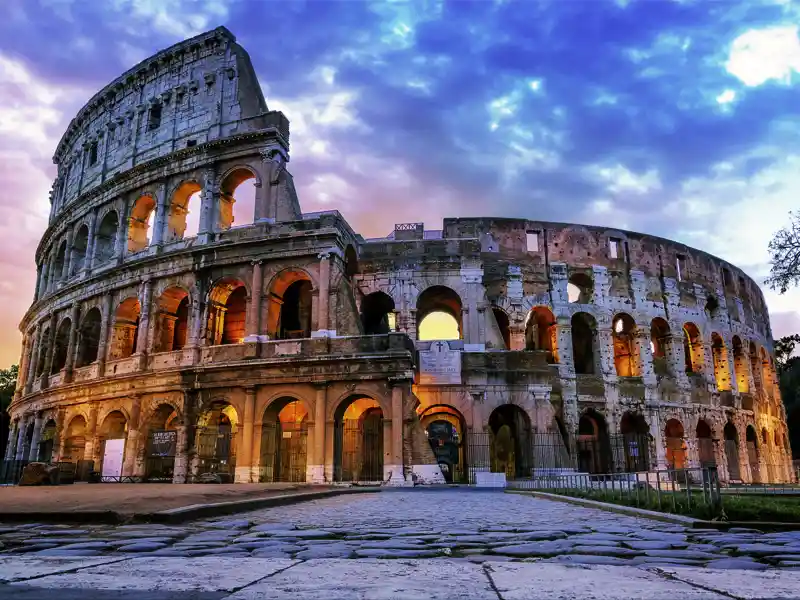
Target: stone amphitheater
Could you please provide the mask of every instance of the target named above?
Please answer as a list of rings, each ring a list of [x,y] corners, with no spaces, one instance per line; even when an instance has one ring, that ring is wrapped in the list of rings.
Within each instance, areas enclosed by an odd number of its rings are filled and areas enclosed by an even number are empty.
[[[717,466],[722,482],[784,482],[792,479],[785,413],[777,386],[768,313],[760,287],[738,268],[704,252],[662,238],[609,228],[506,218],[445,218],[441,229],[427,231],[422,223],[398,224],[385,238],[365,239],[336,211],[302,213],[289,167],[289,119],[267,107],[248,54],[226,28],[218,28],[161,51],[127,71],[95,95],[74,118],[57,146],[49,223],[35,254],[38,276],[34,300],[22,321],[23,348],[6,460],[75,463],[79,478],[98,474],[106,480],[372,482],[401,485],[473,480],[477,471],[498,471],[523,479],[542,467],[599,473]],[[447,474],[441,448],[452,450]]]

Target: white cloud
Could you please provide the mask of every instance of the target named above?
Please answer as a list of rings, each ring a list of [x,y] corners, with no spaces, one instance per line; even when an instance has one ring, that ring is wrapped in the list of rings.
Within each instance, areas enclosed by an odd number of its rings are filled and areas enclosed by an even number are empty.
[[[742,34],[732,42],[726,66],[727,71],[736,77],[749,87],[759,86],[770,80],[776,80],[783,83],[790,83],[793,73],[800,72],[800,38],[798,38],[798,26],[786,26],[752,29]]]

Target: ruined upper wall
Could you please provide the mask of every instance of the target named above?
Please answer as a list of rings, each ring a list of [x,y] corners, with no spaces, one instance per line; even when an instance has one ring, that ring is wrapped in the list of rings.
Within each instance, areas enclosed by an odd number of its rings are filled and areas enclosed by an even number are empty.
[[[117,174],[156,157],[212,140],[276,125],[288,144],[288,122],[282,114],[270,115],[247,52],[237,44],[232,33],[221,27],[165,49],[132,68],[100,91],[78,112],[59,143],[53,159],[58,166],[58,174],[51,193],[51,219],[71,201]]]

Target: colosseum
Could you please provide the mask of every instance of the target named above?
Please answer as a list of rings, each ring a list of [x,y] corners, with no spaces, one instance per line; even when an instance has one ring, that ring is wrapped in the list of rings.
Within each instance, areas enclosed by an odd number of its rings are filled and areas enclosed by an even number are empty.
[[[161,51],[127,71],[95,95],[75,116],[56,148],[49,224],[35,254],[38,276],[34,300],[21,323],[23,350],[6,457],[75,465],[76,476],[110,480],[274,482],[370,482],[396,486],[474,480],[483,472],[505,473],[512,480],[555,469],[584,473],[635,472],[716,465],[722,482],[789,481],[792,477],[785,413],[776,382],[768,311],[758,285],[737,267],[701,251],[662,238],[609,228],[506,218],[444,218],[441,229],[427,230],[422,223],[400,223],[383,239],[357,235],[338,211],[302,213],[289,167],[289,119],[268,107],[248,55],[226,28],[218,28]]]

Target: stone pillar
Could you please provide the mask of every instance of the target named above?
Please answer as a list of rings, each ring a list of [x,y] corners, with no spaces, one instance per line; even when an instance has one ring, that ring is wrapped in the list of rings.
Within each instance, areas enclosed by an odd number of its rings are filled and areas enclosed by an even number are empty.
[[[652,435],[656,453],[656,470],[663,470],[668,469],[666,453],[666,448],[663,436],[663,429],[661,421],[657,412],[653,411],[651,414],[647,415],[649,422],[649,428]]]
[[[24,459],[24,451],[25,441],[30,415],[23,415],[19,421],[19,433],[17,439],[15,454],[14,458],[19,461]]]
[[[62,280],[67,280],[69,276],[70,272],[73,241],[73,230],[68,228],[66,235],[66,250],[63,263],[61,277]]]
[[[42,413],[39,412],[35,414],[33,435],[29,452],[28,460],[32,462],[38,461],[39,447],[44,422]]]
[[[403,424],[404,420],[403,409],[404,386],[396,384],[391,389],[392,408],[391,425],[391,445],[390,464],[384,466],[384,472],[390,472],[390,477],[388,480],[388,485],[395,486],[401,486],[405,484],[403,468]]]
[[[65,424],[66,409],[62,407],[58,409],[56,416],[56,427],[54,435],[52,457],[51,462],[55,463],[59,462],[62,453],[63,437],[63,432]]]
[[[98,353],[97,357],[98,369],[98,377],[103,377],[105,374],[105,368],[108,352],[108,347],[110,324],[112,317],[112,306],[113,298],[111,292],[107,292],[102,298],[101,309],[101,325],[99,334]]]
[[[199,221],[198,233],[198,237],[210,235],[216,228],[215,218],[216,212],[216,205],[218,201],[219,191],[215,180],[217,175],[212,167],[203,171],[204,184],[202,189],[201,204],[201,213]]]
[[[471,263],[462,259],[460,275],[466,297],[462,299],[462,336],[466,350],[469,345],[473,351],[482,351],[485,347],[484,338],[481,337],[481,320],[484,312],[478,310],[478,305],[483,299],[478,297],[479,291],[483,289],[483,269],[480,262]]]
[[[15,395],[20,395],[24,393],[25,385],[25,380],[27,375],[28,363],[29,358],[28,354],[30,350],[31,342],[31,335],[26,332],[23,336],[19,367],[15,391]]]
[[[89,229],[83,268],[83,273],[88,273],[92,270],[94,259],[94,254],[96,235],[95,236],[97,212],[95,208],[90,214],[88,221],[88,227]]]
[[[235,477],[235,483],[248,483],[252,482],[253,431],[255,407],[256,391],[256,387],[247,387],[245,390],[245,399],[243,420],[241,425],[242,437],[242,443],[238,450],[238,454],[236,458]]]
[[[156,211],[151,242],[152,246],[156,247],[158,251],[163,244],[164,234],[166,227],[166,213],[167,209],[166,202],[166,186],[163,182],[156,186]]]
[[[47,352],[44,358],[44,365],[42,377],[42,388],[46,388],[49,384],[49,377],[51,373],[56,335],[57,322],[55,313],[50,313],[47,346]]]
[[[65,365],[63,380],[64,383],[71,383],[73,376],[74,368],[77,352],[77,343],[79,327],[79,304],[76,302],[71,305],[70,320],[70,326],[67,351]]]
[[[99,410],[98,404],[95,402],[90,405],[89,419],[85,431],[85,443],[83,460],[95,461],[95,453],[97,442],[98,409]],[[93,469],[96,469],[97,465],[93,465]]]
[[[253,273],[250,300],[247,312],[247,321],[245,342],[256,342],[260,341],[262,297],[262,261],[258,260],[252,262]]]
[[[177,430],[176,453],[174,460],[173,479],[173,483],[187,483],[188,459],[188,445],[190,433],[190,428],[187,418],[185,414]]]
[[[146,355],[148,351],[148,341],[150,329],[150,321],[152,298],[153,293],[152,284],[152,280],[146,279],[143,284],[140,299],[141,310],[139,324],[139,330],[136,348],[136,353],[142,355],[142,361],[140,364],[140,370],[146,369]]]
[[[142,469],[138,468],[137,459],[139,455],[141,408],[142,399],[140,395],[134,395],[128,425],[128,430],[125,443],[122,473],[123,476],[134,476],[143,475]]]
[[[650,345],[650,333],[645,327],[637,327],[635,342],[638,347],[640,369],[642,378],[645,385],[655,386],[657,382],[653,364],[653,356],[652,349]]]
[[[326,413],[327,391],[327,384],[322,384],[316,386],[314,412],[313,449],[312,458],[309,462],[306,479],[308,483],[314,483],[321,484],[326,482],[325,470]]]
[[[40,341],[41,329],[41,325],[37,323],[34,331],[29,362],[28,372],[26,378],[26,393],[30,393],[35,379],[38,359],[38,350]]]
[[[10,425],[6,449],[5,447],[3,457],[5,461],[15,460],[16,449],[20,428],[20,420],[18,417]]]
[[[610,381],[615,382],[617,377],[614,359],[614,347],[613,334],[610,328],[598,328],[595,335],[595,351],[596,355],[595,360],[595,365],[599,367],[598,375],[601,375],[604,381]]]
[[[330,284],[330,252],[323,252],[318,255],[320,262],[319,272],[320,272],[318,301],[317,304],[317,330],[312,333],[312,337],[328,337],[335,336],[336,332],[329,329]]]
[[[526,349],[525,329],[524,322],[515,322],[510,327],[510,346],[509,350],[516,351],[521,351]]]
[[[669,364],[669,368],[679,388],[686,389],[690,386],[686,372],[687,365],[686,364],[684,348],[684,334],[680,334],[671,336],[669,345],[667,358]]]
[[[130,226],[130,221],[128,216],[127,218],[124,213],[119,215],[119,227],[117,233],[117,237],[115,241],[115,251],[114,255],[118,265],[121,264],[127,251],[127,243]],[[129,210],[126,203],[123,207],[123,211]]]

